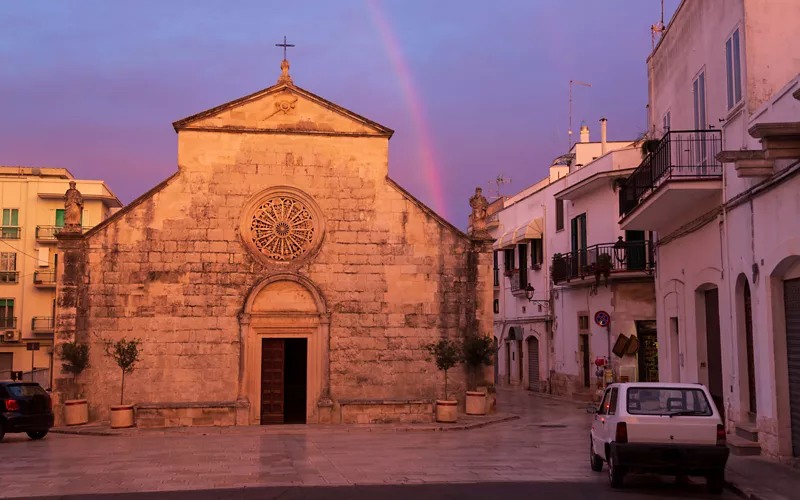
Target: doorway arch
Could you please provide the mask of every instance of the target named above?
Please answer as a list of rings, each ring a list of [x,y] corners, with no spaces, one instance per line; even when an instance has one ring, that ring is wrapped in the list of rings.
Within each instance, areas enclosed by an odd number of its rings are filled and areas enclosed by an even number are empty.
[[[738,276],[735,287],[737,336],[738,365],[739,371],[742,375],[739,379],[741,418],[755,422],[757,411],[757,396],[755,362],[753,328],[751,290],[747,276],[743,273]]]
[[[239,397],[247,399],[250,404],[250,424],[267,423],[280,423],[278,406],[269,406],[269,399],[285,380],[278,381],[276,373],[282,371],[281,377],[289,373],[285,365],[289,350],[295,351],[302,346],[305,350],[305,423],[319,422],[319,401],[329,397],[330,374],[329,369],[329,315],[324,298],[314,284],[305,277],[287,273],[274,275],[265,279],[253,287],[245,302],[240,318],[241,343],[243,347],[240,365],[240,384]],[[302,354],[291,357],[296,362],[302,362]],[[265,413],[273,416],[270,422],[265,422]],[[293,373],[299,372],[295,364]],[[289,343],[295,347],[288,349]],[[298,393],[291,393],[299,398]]]
[[[528,352],[528,389],[536,392],[540,392],[540,366],[539,339],[535,336],[531,335],[526,340]]]

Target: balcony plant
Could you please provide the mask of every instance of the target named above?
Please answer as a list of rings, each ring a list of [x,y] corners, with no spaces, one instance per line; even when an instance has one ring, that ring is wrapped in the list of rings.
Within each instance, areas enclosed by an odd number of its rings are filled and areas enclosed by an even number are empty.
[[[560,253],[555,253],[553,256],[553,262],[551,272],[552,278],[554,282],[562,281],[567,279],[568,274],[567,273],[568,268],[567,265],[567,259]]]
[[[89,365],[89,345],[73,340],[62,344],[57,352],[59,358],[62,362],[62,367],[64,372],[72,375],[73,379],[69,393],[74,397],[64,401],[64,414],[65,424],[69,426],[74,425],[84,424],[88,422],[88,401],[82,397],[82,392],[81,387],[78,382],[78,377]]]
[[[597,261],[594,267],[595,275],[598,286],[599,284],[601,275],[604,276],[606,285],[607,285],[608,280],[612,266],[611,254],[604,253],[599,255],[598,256]]]
[[[485,383],[483,368],[493,364],[494,351],[493,340],[491,336],[475,334],[468,334],[462,344],[462,357],[467,369],[469,389],[466,393],[466,413],[470,415],[483,415],[487,412],[486,392],[477,389]]]
[[[461,347],[458,341],[448,339],[440,339],[438,342],[429,344],[425,346],[426,348],[433,357],[438,369],[444,371],[444,400],[436,400],[436,420],[439,422],[456,422],[457,418],[457,401],[448,398],[448,371],[457,365],[462,361],[461,352]]]
[[[645,137],[642,142],[640,147],[642,156],[643,159],[647,157],[648,155],[653,153],[657,150],[660,140],[654,139],[649,139]]]
[[[125,374],[131,374],[134,370],[136,365],[140,359],[140,352],[141,339],[135,339],[127,340],[125,337],[117,341],[105,341],[105,352],[107,356],[111,357],[120,369],[122,373],[120,403],[119,405],[111,406],[111,428],[133,427],[134,423],[133,405],[124,405],[124,392]]]

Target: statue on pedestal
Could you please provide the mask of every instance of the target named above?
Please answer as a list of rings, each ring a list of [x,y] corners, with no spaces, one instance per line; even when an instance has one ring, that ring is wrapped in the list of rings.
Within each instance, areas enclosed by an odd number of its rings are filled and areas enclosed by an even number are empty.
[[[479,186],[475,191],[475,195],[470,198],[470,205],[472,209],[472,237],[484,237],[489,236],[486,228],[487,216],[487,209],[489,205],[488,201],[482,194],[482,190]]]
[[[69,188],[64,195],[65,207],[63,232],[76,233],[82,232],[82,216],[84,201],[81,193],[77,190],[75,181],[70,181]]]

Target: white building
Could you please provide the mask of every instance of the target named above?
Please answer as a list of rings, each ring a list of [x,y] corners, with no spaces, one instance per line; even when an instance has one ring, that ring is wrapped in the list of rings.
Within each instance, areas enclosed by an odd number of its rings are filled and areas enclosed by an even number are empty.
[[[502,201],[502,208],[489,218],[490,233],[496,238],[495,335],[498,345],[496,381],[501,385],[508,384],[591,400],[603,378],[597,376],[595,360],[599,358],[610,360],[617,374],[633,380],[640,380],[635,345],[623,356],[611,355],[610,349],[622,333],[624,340],[640,335],[647,336],[648,353],[655,355],[655,313],[652,258],[649,239],[643,232],[624,233],[617,225],[618,204],[617,181],[628,176],[641,161],[640,149],[629,141],[607,143],[604,119],[601,123],[601,142],[590,142],[588,126],[581,127],[580,141],[565,155],[554,161],[548,177],[517,194]],[[611,317],[610,329],[596,323],[594,319],[598,311]],[[657,376],[657,360],[651,355],[649,376]]]
[[[659,140],[651,156],[624,182],[620,211],[623,230],[657,231],[656,303],[658,312],[659,373],[662,380],[706,383],[725,414],[726,424],[738,451],[790,457],[800,457],[800,176],[800,49],[794,41],[800,31],[800,3],[795,0],[707,0],[682,2],[648,62],[650,136]]]

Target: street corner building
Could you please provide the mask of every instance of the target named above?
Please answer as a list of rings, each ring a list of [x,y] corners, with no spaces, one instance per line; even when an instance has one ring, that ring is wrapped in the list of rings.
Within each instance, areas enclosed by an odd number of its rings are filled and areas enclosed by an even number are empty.
[[[108,420],[110,406],[120,403],[121,370],[104,353],[104,340],[142,339],[141,360],[132,374],[125,377],[125,403],[136,403],[138,426],[239,425],[274,423],[323,423],[432,422],[434,399],[442,394],[443,378],[423,346],[442,338],[492,330],[491,238],[464,234],[408,193],[388,176],[388,144],[393,131],[294,85],[284,59],[279,84],[173,123],[178,136],[178,171],[84,235],[60,235],[59,246],[64,255],[59,274],[55,343],[76,340],[90,344],[90,367],[78,378],[93,420]],[[55,390],[59,400],[65,400],[72,380],[56,362]],[[453,373],[456,385],[465,383],[463,373]]]

